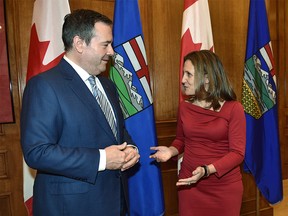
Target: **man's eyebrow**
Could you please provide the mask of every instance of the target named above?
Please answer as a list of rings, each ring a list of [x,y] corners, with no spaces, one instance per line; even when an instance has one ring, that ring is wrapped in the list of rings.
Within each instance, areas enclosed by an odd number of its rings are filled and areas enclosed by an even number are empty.
[[[108,41],[103,41],[100,43],[108,43],[108,44],[113,42],[110,40],[106,40]]]

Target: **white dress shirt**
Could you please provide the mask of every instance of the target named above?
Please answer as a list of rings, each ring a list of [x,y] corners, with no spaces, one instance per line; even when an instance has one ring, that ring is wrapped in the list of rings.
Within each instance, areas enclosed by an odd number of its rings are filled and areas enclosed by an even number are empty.
[[[64,54],[64,57],[63,57],[74,69],[86,85],[91,92],[92,95],[92,89],[88,79],[91,75],[79,66],[72,61],[66,56]],[[100,159],[99,164],[98,171],[102,171],[105,170],[106,166],[106,153],[104,149],[99,149],[100,155]],[[107,98],[106,94],[101,84],[101,83],[97,77],[95,77],[96,84],[99,89],[103,94],[106,98]],[[110,103],[108,99],[108,101],[115,119],[115,115],[112,108]],[[96,98],[95,99],[96,101]]]

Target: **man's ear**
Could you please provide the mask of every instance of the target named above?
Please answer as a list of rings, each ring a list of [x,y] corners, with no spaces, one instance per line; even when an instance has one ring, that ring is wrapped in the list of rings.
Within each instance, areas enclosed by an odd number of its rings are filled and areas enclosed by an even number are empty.
[[[73,45],[77,51],[78,53],[82,53],[85,45],[85,41],[80,38],[79,36],[75,36],[73,39]]]

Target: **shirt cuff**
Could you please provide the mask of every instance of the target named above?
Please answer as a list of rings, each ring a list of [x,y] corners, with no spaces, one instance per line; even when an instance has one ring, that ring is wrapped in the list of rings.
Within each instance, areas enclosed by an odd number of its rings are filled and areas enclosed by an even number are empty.
[[[100,159],[99,164],[98,171],[104,171],[106,167],[106,151],[103,149],[99,149],[100,155]]]
[[[134,145],[130,144],[127,144],[127,147],[131,147],[135,149],[137,152],[138,154],[139,152],[138,147]]]

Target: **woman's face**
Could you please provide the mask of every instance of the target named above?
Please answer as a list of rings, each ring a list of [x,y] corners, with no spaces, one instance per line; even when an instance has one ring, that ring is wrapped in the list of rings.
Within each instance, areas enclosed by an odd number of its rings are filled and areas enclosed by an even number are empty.
[[[196,94],[195,93],[195,82],[194,84],[195,72],[194,67],[191,61],[190,60],[186,60],[184,63],[183,71],[182,84],[183,93],[188,96]]]

